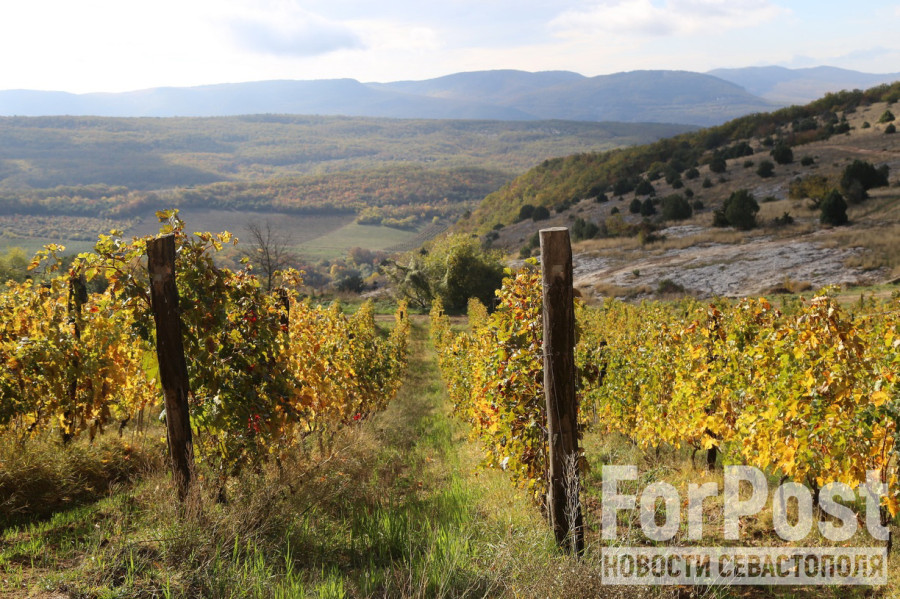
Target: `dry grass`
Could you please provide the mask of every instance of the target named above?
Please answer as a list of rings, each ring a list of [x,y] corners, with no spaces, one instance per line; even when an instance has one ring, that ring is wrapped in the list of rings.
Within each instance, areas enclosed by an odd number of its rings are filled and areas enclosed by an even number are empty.
[[[592,287],[592,295],[596,297],[607,297],[628,299],[632,299],[641,296],[648,296],[653,293],[653,289],[645,285],[641,285],[630,287],[624,287],[609,283],[598,283]]]
[[[0,446],[0,527],[46,517],[55,512],[98,500],[122,485],[131,483],[163,467],[164,449],[155,435],[121,438],[114,434],[101,435],[94,444],[84,439],[77,439],[64,447],[56,436],[46,435],[18,442],[6,434]]]
[[[852,227],[835,229],[823,245],[827,247],[858,247],[867,250],[862,253],[853,256],[847,260],[847,265],[864,270],[873,270],[881,268],[889,269],[891,279],[900,276],[900,223],[894,223],[880,226],[868,227]]]

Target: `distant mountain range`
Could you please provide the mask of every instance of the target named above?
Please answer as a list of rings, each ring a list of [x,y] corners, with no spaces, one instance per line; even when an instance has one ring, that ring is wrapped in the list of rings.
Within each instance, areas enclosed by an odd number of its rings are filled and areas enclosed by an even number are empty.
[[[900,74],[877,75],[828,67],[795,70],[778,67],[753,67],[738,69],[721,69],[705,74],[683,71],[637,71],[592,77],[564,71],[532,72],[508,70],[459,73],[429,80],[382,83],[363,83],[350,79],[248,82],[183,88],[155,88],[133,92],[76,94],[25,90],[0,91],[0,115],[17,116],[78,115],[133,117],[220,116],[251,114],[305,114],[411,118],[517,120],[561,119],[565,120],[676,123],[704,126],[719,124],[744,114],[767,111],[782,105],[808,102],[830,91],[867,87],[900,79]]]
[[[779,105],[805,104],[823,96],[827,93],[843,90],[866,89],[885,83],[889,83],[900,80],[900,73],[874,74],[826,66],[812,68],[790,69],[782,67],[753,67],[734,69],[717,69],[707,73],[741,86],[747,91]]]

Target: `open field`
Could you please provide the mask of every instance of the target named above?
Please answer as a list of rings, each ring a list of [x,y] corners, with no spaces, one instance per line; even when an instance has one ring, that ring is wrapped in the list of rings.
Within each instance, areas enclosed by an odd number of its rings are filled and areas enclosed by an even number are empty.
[[[407,230],[378,225],[361,225],[355,222],[353,215],[301,215],[272,212],[200,209],[187,208],[179,212],[191,231],[231,231],[241,240],[248,240],[247,225],[252,222],[273,224],[273,228],[284,235],[287,243],[302,259],[310,261],[330,260],[344,256],[350,248],[359,247],[373,251],[408,249],[411,243],[419,245],[445,228],[428,224]],[[128,220],[92,219],[64,216],[30,217],[0,217],[0,253],[10,247],[22,247],[30,255],[51,242],[66,246],[66,253],[75,253],[91,249],[98,233],[108,233],[111,228],[122,228],[126,237],[152,234],[158,231],[160,224],[154,214],[145,214]],[[33,231],[31,236],[22,235],[27,230]]]

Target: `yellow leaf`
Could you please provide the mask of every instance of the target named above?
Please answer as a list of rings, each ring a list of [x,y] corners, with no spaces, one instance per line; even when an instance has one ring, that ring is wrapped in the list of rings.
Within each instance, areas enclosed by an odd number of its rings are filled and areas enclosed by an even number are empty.
[[[878,390],[871,394],[870,400],[872,404],[876,406],[880,406],[884,404],[889,399],[889,395],[883,390]]]

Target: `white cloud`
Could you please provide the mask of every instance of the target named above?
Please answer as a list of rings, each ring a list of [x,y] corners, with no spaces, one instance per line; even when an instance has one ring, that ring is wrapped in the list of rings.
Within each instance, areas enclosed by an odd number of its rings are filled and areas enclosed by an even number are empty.
[[[290,5],[283,5],[269,12],[249,15],[239,15],[227,20],[226,25],[232,37],[241,47],[256,53],[298,57],[315,56],[345,49],[360,49],[364,47],[361,39],[355,31],[343,23],[326,19],[318,15]]]
[[[433,28],[419,24],[384,20],[363,20],[347,22],[358,34],[367,48],[378,50],[405,51],[410,52],[438,50],[441,46],[440,36]]]
[[[666,0],[661,6],[649,0],[601,0],[587,9],[577,9],[564,12],[551,22],[551,28],[564,37],[576,37],[606,33],[625,35],[660,36],[683,35],[704,32],[720,32],[731,29],[755,26],[773,19],[788,12],[766,0]]]

